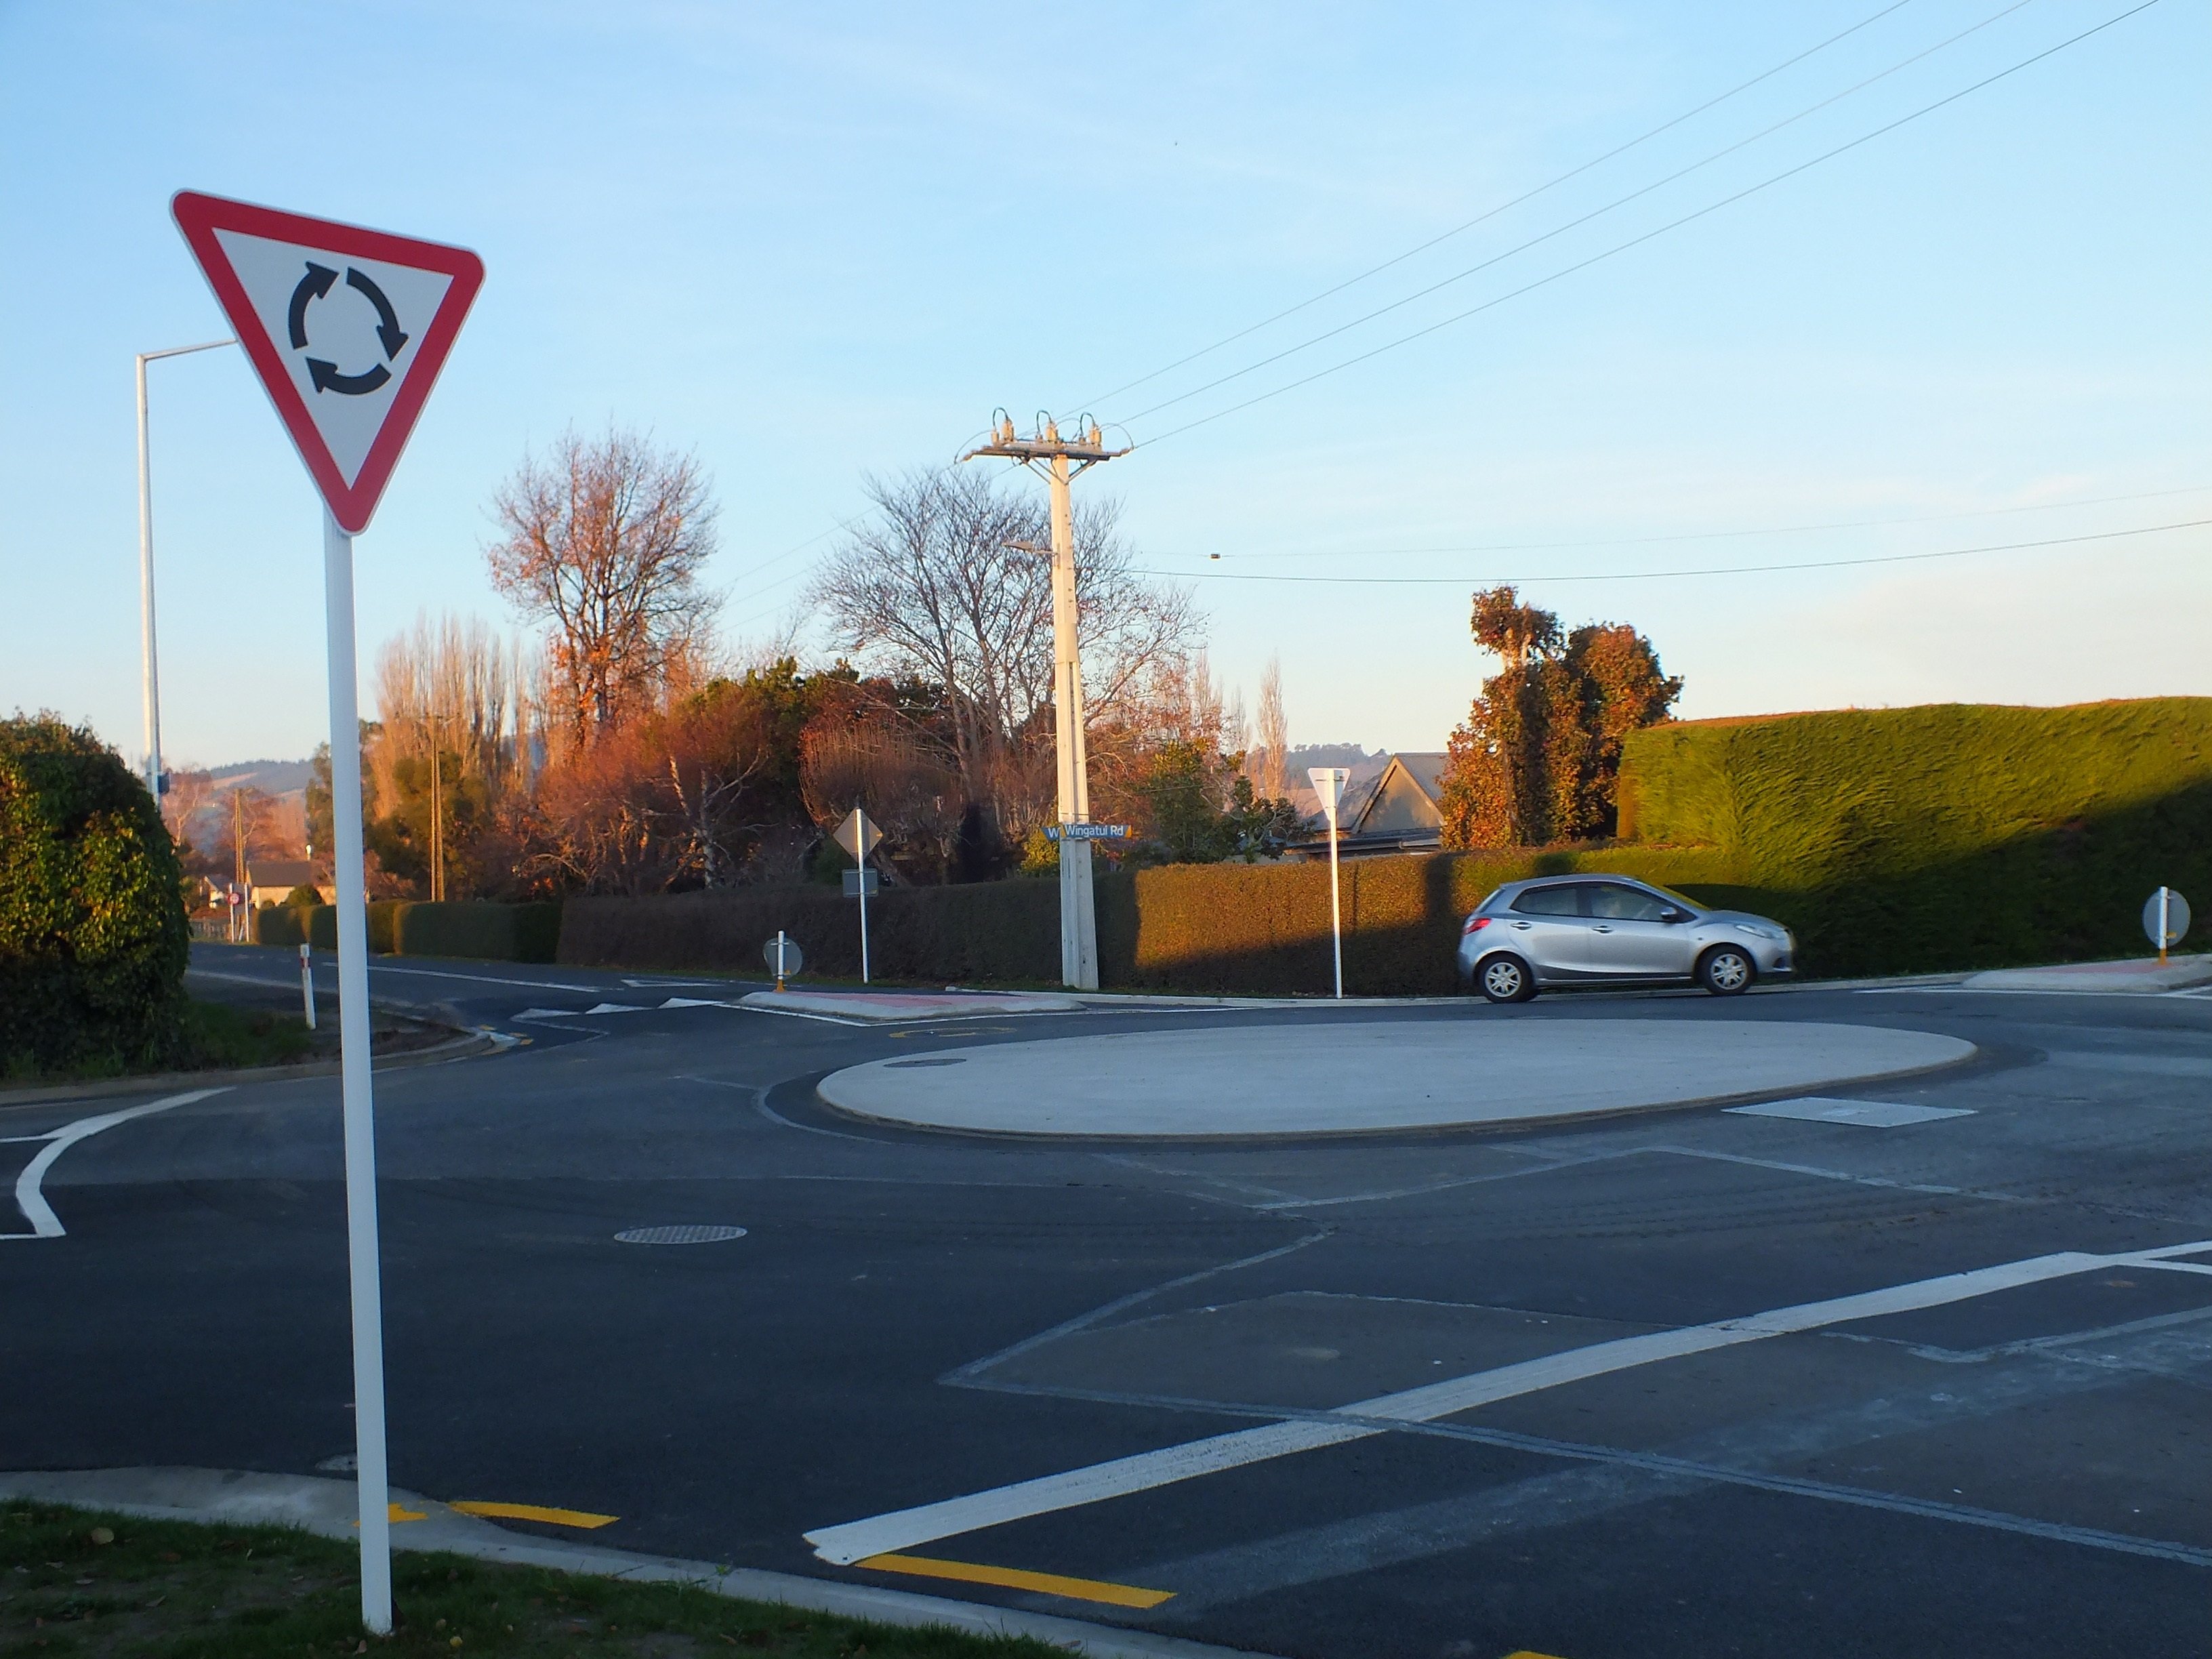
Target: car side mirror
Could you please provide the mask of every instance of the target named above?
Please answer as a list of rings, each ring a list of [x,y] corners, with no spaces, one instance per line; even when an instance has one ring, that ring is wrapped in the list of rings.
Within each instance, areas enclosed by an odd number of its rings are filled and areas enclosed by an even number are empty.
[[[1686,913],[1674,907],[1666,907],[1660,912],[1660,918],[1663,922],[1678,923],[1687,920]]]

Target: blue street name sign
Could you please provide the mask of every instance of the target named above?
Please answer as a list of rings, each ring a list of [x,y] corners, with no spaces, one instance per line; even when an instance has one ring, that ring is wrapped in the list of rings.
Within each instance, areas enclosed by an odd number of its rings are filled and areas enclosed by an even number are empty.
[[[1097,841],[1127,839],[1131,834],[1131,826],[1124,824],[1091,823],[1055,824],[1045,825],[1045,833],[1048,841],[1058,842],[1062,840]]]

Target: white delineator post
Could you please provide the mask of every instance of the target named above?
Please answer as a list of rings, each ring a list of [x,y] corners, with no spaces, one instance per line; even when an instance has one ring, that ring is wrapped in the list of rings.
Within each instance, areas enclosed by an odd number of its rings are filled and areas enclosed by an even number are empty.
[[[392,1628],[386,1436],[369,1017],[351,538],[325,510],[325,537],[331,797],[342,1064],[343,1121],[351,1301],[363,1623],[372,1634],[388,1634]]]
[[[304,1024],[309,1030],[316,1030],[317,1026],[310,945],[303,941],[299,947]]]
[[[1340,896],[1339,868],[1339,810],[1341,791],[1349,775],[1346,769],[1310,769],[1309,775],[1321,803],[1328,831],[1334,997],[1340,1000],[1344,996],[1341,952]]]
[[[2167,962],[2168,945],[2172,934],[2170,921],[2171,889],[2162,884],[2159,890],[2159,944],[2158,960],[2162,966]]]

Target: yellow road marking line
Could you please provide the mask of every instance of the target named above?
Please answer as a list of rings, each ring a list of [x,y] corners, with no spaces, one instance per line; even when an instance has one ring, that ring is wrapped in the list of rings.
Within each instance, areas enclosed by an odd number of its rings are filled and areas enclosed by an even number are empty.
[[[428,1518],[426,1513],[406,1510],[396,1502],[388,1504],[387,1521],[392,1524],[424,1521]],[[361,1523],[357,1521],[352,1524],[357,1528]]]
[[[1506,1656],[1504,1659],[1556,1659],[1556,1656],[1536,1653],[1531,1650],[1519,1650],[1512,1654]]]
[[[617,1521],[619,1516],[562,1508],[487,1501],[459,1501],[447,1505],[454,1511],[479,1517],[523,1520],[583,1529],[596,1529]]]
[[[1141,1609],[1153,1607],[1171,1598],[1175,1593],[1066,1576],[886,1553],[866,1558],[852,1564],[861,1568],[1041,1592],[1058,1596]]]

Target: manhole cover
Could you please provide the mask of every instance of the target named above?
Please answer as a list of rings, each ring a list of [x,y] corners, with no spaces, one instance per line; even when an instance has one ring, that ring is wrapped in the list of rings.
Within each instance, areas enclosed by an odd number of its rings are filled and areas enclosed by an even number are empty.
[[[615,1234],[616,1241],[628,1243],[662,1245],[701,1243],[732,1240],[746,1236],[746,1228],[730,1225],[688,1224],[633,1228]]]

